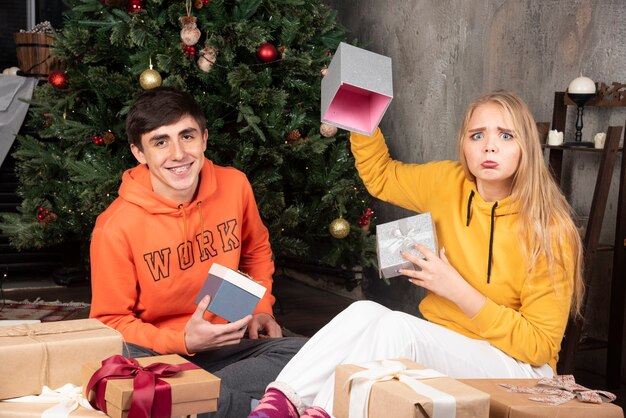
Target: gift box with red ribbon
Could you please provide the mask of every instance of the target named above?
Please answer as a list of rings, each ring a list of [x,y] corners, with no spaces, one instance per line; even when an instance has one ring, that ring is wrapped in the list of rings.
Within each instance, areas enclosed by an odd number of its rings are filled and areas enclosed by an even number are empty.
[[[167,418],[216,411],[220,387],[220,379],[177,355],[165,355],[133,359],[120,356],[113,356],[105,360],[100,364],[87,364],[83,366],[83,380],[85,395],[93,407],[101,410],[113,418]]]

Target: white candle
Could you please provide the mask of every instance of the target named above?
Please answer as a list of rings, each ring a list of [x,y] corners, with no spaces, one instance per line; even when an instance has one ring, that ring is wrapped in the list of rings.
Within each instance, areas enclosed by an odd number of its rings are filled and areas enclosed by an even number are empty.
[[[594,137],[594,146],[596,149],[600,149],[604,148],[604,146],[606,138],[606,133],[596,133]]]
[[[576,78],[570,82],[568,89],[568,93],[575,94],[594,94],[596,91],[596,87],[594,81],[587,77],[581,76]]]
[[[560,132],[556,130],[550,130],[548,134],[548,145],[553,146],[560,146],[563,142],[563,132]]]

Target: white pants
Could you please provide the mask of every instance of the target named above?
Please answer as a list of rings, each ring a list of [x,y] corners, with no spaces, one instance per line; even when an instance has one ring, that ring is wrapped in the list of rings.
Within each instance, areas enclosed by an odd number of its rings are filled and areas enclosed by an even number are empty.
[[[405,313],[391,310],[379,304],[369,301],[358,301],[351,305],[333,319],[310,339],[288,363],[275,380],[287,383],[301,398],[305,405],[317,405],[332,413],[334,384],[334,370],[337,365],[395,358],[407,358],[454,378],[529,378],[552,377],[553,372],[549,365],[534,367],[512,358],[485,341],[472,339],[437,325]]]

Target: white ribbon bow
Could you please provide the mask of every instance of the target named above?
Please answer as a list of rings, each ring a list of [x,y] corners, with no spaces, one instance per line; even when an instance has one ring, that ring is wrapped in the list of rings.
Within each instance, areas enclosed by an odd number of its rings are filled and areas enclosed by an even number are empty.
[[[396,254],[401,250],[406,251],[415,250],[413,245],[429,238],[433,234],[430,232],[418,232],[418,230],[414,228],[409,229],[404,235],[398,227],[392,232],[391,237],[384,237],[380,242],[382,247],[390,254]]]
[[[103,413],[94,409],[89,403],[82,393],[82,387],[71,384],[67,384],[54,390],[47,386],[43,386],[41,395],[32,395],[3,400],[3,402],[30,403],[55,403],[58,404],[47,409],[42,413],[41,418],[68,418],[71,413],[81,406],[92,411]]]
[[[431,399],[433,404],[433,418],[456,418],[456,401],[454,397],[433,387],[420,382],[418,380],[445,377],[445,375],[432,369],[410,370],[401,362],[388,360],[384,360],[377,362],[357,365],[366,368],[366,370],[355,373],[347,380],[346,385],[350,385],[350,395],[349,418],[368,418],[368,408],[371,389],[375,383],[396,379],[412,388],[415,392]]]

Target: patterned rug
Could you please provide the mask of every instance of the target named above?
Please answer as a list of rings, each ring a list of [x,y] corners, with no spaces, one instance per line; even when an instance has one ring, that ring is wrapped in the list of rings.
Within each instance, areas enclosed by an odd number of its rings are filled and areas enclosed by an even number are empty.
[[[67,319],[76,313],[90,306],[86,303],[76,302],[62,303],[58,301],[52,302],[47,302],[43,301],[38,298],[34,301],[15,301],[5,300],[4,302],[0,300],[0,320],[39,320],[43,322],[58,321]]]

